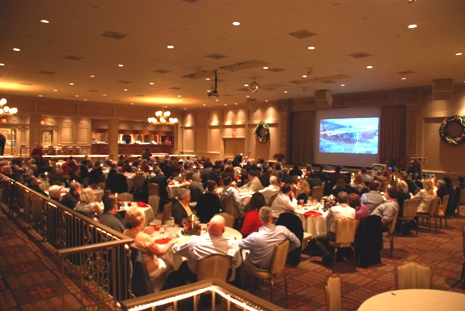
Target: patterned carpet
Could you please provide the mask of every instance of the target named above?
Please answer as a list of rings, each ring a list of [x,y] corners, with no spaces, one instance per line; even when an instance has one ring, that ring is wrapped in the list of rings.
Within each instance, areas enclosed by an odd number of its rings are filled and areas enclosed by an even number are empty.
[[[325,310],[325,299],[324,286],[326,277],[332,273],[341,275],[342,282],[343,310],[356,310],[363,301],[379,293],[394,289],[394,267],[406,261],[416,261],[433,267],[433,285],[435,289],[453,291],[465,293],[458,281],[460,277],[464,257],[462,249],[462,240],[461,227],[465,225],[465,217],[459,216],[448,220],[448,227],[441,230],[428,232],[426,228],[420,227],[418,237],[413,234],[406,236],[395,236],[393,257],[389,259],[389,244],[386,238],[382,255],[382,264],[354,270],[352,262],[343,261],[335,264],[333,271],[323,266],[320,257],[312,257],[304,253],[300,265],[296,268],[286,268],[285,273],[288,278],[289,299],[284,298],[284,279],[280,277],[275,286],[272,302],[288,310]],[[64,288],[60,280],[61,270],[60,262],[50,249],[17,219],[11,219],[0,211],[0,227],[3,233],[0,237],[0,310],[62,310],[62,291],[65,290],[65,310],[79,310],[83,304],[85,310],[98,310],[107,309],[107,306],[96,305],[90,295],[81,295],[77,280],[66,278]],[[267,283],[261,283],[253,293],[265,299],[269,298],[269,287]]]

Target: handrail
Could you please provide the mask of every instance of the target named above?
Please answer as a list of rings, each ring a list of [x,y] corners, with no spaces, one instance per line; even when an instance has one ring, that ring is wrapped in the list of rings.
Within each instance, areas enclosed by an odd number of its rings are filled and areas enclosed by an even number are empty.
[[[66,255],[73,254],[95,250],[98,250],[104,248],[109,248],[114,246],[118,246],[122,245],[131,244],[134,240],[130,238],[127,238],[129,239],[110,241],[104,242],[88,245],[68,248],[58,249],[56,251],[60,256],[64,256]]]

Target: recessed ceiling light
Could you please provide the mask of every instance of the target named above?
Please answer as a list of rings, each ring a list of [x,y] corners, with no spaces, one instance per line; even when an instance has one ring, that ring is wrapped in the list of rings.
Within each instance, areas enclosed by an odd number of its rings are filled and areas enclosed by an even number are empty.
[[[38,95],[38,97],[42,97],[42,95]]]
[[[236,21],[232,23],[234,26],[239,26],[240,24],[241,23]]]
[[[407,78],[406,77],[402,77],[401,80],[406,80]]]
[[[96,76],[94,75],[90,75],[91,78],[94,78]]]
[[[52,90],[55,92],[57,92],[57,89]]]
[[[16,52],[20,51],[20,48],[13,48],[13,51],[18,51]]]
[[[134,105],[135,104],[131,102],[130,105]]]
[[[127,89],[123,89],[125,92],[129,90]]]
[[[0,63],[0,66],[4,66],[4,63]]]
[[[187,110],[185,107],[183,110]]]
[[[172,45],[168,45],[167,48],[170,49],[174,49],[174,46]]]
[[[459,52],[454,55],[458,56],[461,56],[462,54],[463,53]]]
[[[366,69],[372,69],[374,67],[370,65],[366,67],[368,68]]]
[[[76,94],[75,96],[76,98],[80,96]]]
[[[50,22],[47,20],[43,19],[39,21],[42,23],[47,24]]]
[[[316,48],[313,46],[309,46],[308,48],[309,50],[313,50]]]
[[[266,70],[270,68],[266,66],[264,66],[264,67],[262,68]]]
[[[412,24],[407,26],[409,27],[407,28],[412,29],[417,28],[417,25],[416,24]]]
[[[267,98],[265,101],[266,102],[268,102]]]
[[[245,82],[244,86],[247,87],[250,85],[246,83]]]
[[[103,94],[104,97],[108,96],[106,95],[108,94]]]
[[[343,87],[346,85],[344,84],[339,85],[342,87]]]
[[[227,105],[228,104],[224,104],[225,108]]]
[[[248,95],[245,97],[249,98],[251,96]]]
[[[284,93],[288,93],[287,89],[286,91],[285,89]]]
[[[118,67],[124,67],[124,65],[122,64],[118,64]]]
[[[207,81],[210,81],[210,78],[206,78]]]
[[[73,86],[75,84],[72,82],[70,82],[69,85]]]
[[[183,95],[178,95],[178,98],[181,98],[182,96]]]
[[[237,106],[237,103],[235,103],[233,104]],[[464,80],[464,82],[465,82],[465,81]]]
[[[220,100],[218,99],[214,100],[218,102]]]
[[[148,84],[153,85],[154,85],[154,82],[151,82]]]
[[[302,75],[303,78],[307,78],[307,75]]]
[[[87,101],[87,99],[84,99],[84,101]]]
[[[206,106],[206,104],[203,104],[203,106]]]

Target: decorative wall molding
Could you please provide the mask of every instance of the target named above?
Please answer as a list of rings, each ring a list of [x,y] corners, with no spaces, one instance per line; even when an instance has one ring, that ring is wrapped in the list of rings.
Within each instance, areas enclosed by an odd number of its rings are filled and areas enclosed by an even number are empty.
[[[404,104],[416,104],[420,103],[422,98],[421,93],[421,89],[419,88],[409,88],[407,89],[403,89],[403,94],[402,100]]]
[[[342,96],[338,97],[334,97],[332,107],[348,107],[365,106],[369,105],[370,106],[374,106],[386,104],[390,104],[394,103],[394,91],[387,91],[389,92],[376,93],[362,94]]]

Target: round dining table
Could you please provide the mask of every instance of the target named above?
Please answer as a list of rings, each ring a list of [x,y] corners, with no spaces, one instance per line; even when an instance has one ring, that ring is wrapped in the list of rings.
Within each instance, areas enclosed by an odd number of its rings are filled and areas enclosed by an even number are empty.
[[[398,311],[446,311],[460,311],[465,310],[465,294],[456,292],[430,289],[404,289],[385,292],[374,296],[370,298],[361,304],[358,311],[391,311],[393,310]]]

